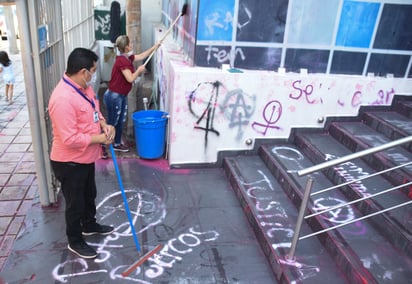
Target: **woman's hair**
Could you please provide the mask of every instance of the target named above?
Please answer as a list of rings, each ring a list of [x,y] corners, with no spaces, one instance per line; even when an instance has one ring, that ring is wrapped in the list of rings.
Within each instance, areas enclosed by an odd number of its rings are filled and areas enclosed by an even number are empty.
[[[11,60],[9,58],[8,53],[4,51],[0,51],[0,62],[3,66],[7,66],[11,65]]]
[[[98,61],[98,57],[95,52],[89,49],[83,48],[75,48],[70,54],[68,58],[66,73],[69,75],[71,75],[75,74],[81,70],[81,69],[85,68],[89,71],[94,65],[94,63]]]
[[[117,47],[119,49],[120,53],[124,53],[125,51],[126,45],[127,47],[130,43],[130,40],[128,36],[126,35],[119,35],[116,40],[115,47]]]

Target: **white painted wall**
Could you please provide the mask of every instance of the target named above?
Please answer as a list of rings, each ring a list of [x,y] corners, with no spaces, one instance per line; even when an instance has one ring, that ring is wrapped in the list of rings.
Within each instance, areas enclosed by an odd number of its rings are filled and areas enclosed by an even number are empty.
[[[246,141],[251,138],[253,142],[258,138],[288,138],[292,127],[323,127],[325,118],[329,116],[356,116],[361,105],[390,105],[395,93],[408,93],[412,95],[412,79],[315,74],[281,73],[270,71],[243,70],[245,73],[231,73],[226,70],[208,68],[190,67],[179,46],[168,36],[157,53],[156,60],[156,72],[160,85],[160,98],[165,111],[170,114],[169,125],[169,165],[174,166],[187,164],[210,163],[216,162],[218,152],[225,150],[241,150],[252,149],[254,143],[247,145]],[[218,93],[210,82],[220,81]],[[157,39],[163,37],[157,28],[155,31]],[[199,120],[209,106],[211,112]],[[207,132],[195,127],[214,129]]]
[[[154,43],[153,35],[152,30],[153,32],[153,23],[159,23],[161,20],[161,12],[162,0],[141,0],[142,22],[142,41],[141,45],[142,47],[142,51],[147,49],[151,47]]]

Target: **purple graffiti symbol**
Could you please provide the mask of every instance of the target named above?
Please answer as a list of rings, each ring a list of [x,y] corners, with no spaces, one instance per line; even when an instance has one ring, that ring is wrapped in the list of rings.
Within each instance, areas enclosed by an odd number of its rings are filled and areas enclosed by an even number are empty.
[[[314,89],[312,85],[307,85],[304,90],[306,102],[310,104],[313,104],[317,101],[315,100],[310,100],[310,96],[312,95]]]
[[[352,103],[351,101],[352,107],[356,107],[360,105],[362,100],[362,92],[358,91],[357,91],[353,94],[352,99]]]
[[[393,95],[396,93],[394,89],[392,87],[391,90],[386,92],[386,104],[389,104]]]
[[[255,122],[252,124],[252,128],[257,132],[264,135],[265,136],[269,128],[274,129],[279,129],[281,128],[275,125],[279,120],[281,118],[282,112],[282,106],[280,102],[278,101],[270,101],[265,107],[262,114],[264,120],[265,120],[266,124]],[[261,127],[265,129],[263,131],[259,131],[256,127]]]
[[[363,223],[359,221],[358,221],[342,228],[342,231],[346,233],[346,234],[350,234],[356,236],[361,236],[366,234],[367,233],[367,229]]]
[[[288,94],[291,99],[299,100],[304,94],[307,103],[312,104],[316,103],[316,100],[310,100],[310,96],[311,96],[314,90],[314,89],[313,85],[310,84],[305,86],[305,87],[303,90],[300,86],[301,84],[301,80],[297,80],[292,83],[294,89],[299,91],[297,95],[295,95],[292,93]]]
[[[386,92],[386,94],[384,90],[380,90],[378,91],[378,95],[379,99],[378,99],[371,104],[378,105],[385,104],[389,104],[391,97],[395,92],[393,88],[391,90]]]
[[[379,90],[378,93],[378,99],[373,102],[372,101],[372,105],[379,105],[383,104],[383,102],[385,94],[383,90]]]

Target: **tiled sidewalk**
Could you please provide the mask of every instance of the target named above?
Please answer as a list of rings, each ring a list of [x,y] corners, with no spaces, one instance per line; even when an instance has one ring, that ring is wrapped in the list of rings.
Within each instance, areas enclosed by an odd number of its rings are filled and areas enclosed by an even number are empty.
[[[20,54],[15,55],[9,55],[13,63],[16,77],[16,83],[14,87],[13,105],[5,101],[5,87],[0,72],[0,271],[2,271],[7,258],[10,254],[14,243],[19,233],[23,231],[25,216],[28,210],[34,205],[41,206],[39,198],[34,155],[32,145],[32,140],[24,81],[23,67]],[[130,152],[126,153],[119,153],[119,158],[137,157],[134,147],[134,141],[125,141],[130,147]],[[0,50],[5,50],[7,47],[4,41],[0,41]]]
[[[0,271],[1,271],[17,237],[23,226],[26,214],[34,202],[38,202],[37,185],[34,157],[32,146],[32,139],[30,129],[29,118],[26,99],[22,64],[20,54],[10,56],[13,63],[16,80],[13,99],[15,103],[9,104],[5,100],[5,87],[0,72]]]

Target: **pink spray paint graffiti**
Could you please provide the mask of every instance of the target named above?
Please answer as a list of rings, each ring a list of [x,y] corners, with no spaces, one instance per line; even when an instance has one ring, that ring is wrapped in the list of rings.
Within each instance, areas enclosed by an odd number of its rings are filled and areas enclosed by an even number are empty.
[[[379,90],[377,96],[379,97],[375,100],[370,103],[367,104],[374,105],[389,105],[392,99],[396,92],[392,87],[391,90],[385,92],[384,90]],[[352,96],[352,98],[351,103],[352,107],[357,107],[361,105],[366,103],[363,98],[363,94],[361,90],[356,90]]]
[[[266,136],[267,133],[269,129],[275,129],[279,130],[281,128],[275,125],[280,119],[282,115],[282,105],[279,101],[275,100],[273,100],[268,103],[265,107],[262,114],[263,118],[266,123],[253,122],[252,127],[256,132]],[[264,130],[260,130],[258,129],[263,129]]]
[[[304,96],[307,103],[310,104],[314,104],[317,102],[316,99],[311,99],[314,89],[313,85],[309,84],[303,87],[303,88],[299,85],[301,85],[301,80],[298,80],[293,82],[293,88],[299,92],[296,94],[290,93],[289,96],[292,99],[298,100],[302,98],[302,96]],[[320,101],[322,102],[321,98]]]

